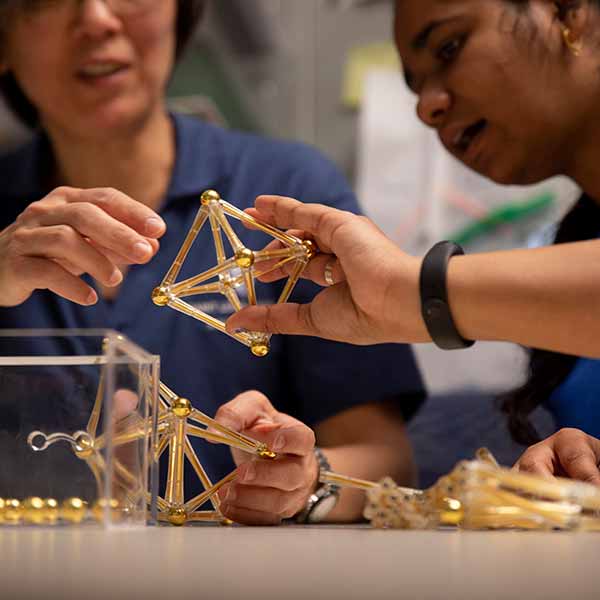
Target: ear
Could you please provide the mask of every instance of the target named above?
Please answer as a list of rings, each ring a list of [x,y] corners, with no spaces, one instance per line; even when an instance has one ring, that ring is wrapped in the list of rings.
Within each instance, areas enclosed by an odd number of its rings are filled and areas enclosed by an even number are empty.
[[[584,35],[585,29],[588,22],[590,8],[590,2],[587,0],[554,0],[557,10],[557,14],[558,18],[562,23],[570,32],[570,39],[572,43],[576,44],[581,42]]]

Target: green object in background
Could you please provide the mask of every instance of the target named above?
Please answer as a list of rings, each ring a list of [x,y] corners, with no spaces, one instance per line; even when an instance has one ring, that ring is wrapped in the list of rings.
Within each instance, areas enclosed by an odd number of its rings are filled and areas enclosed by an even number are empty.
[[[212,99],[231,128],[241,130],[253,132],[261,132],[257,121],[244,105],[243,101],[236,92],[231,82],[214,51],[208,47],[198,44],[189,49],[182,61],[178,64],[169,87],[168,93],[169,99],[184,96],[203,95]]]
[[[517,222],[536,215],[543,212],[549,208],[554,204],[555,198],[554,194],[550,192],[546,192],[526,201],[514,202],[503,205],[498,208],[493,210],[485,217],[470,224],[458,231],[453,235],[449,236],[449,240],[461,245],[467,244],[477,238],[490,233],[500,226]]]

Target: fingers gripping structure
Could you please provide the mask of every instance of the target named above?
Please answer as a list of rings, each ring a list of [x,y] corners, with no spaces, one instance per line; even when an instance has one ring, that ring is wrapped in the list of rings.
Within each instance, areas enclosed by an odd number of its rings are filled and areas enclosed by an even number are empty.
[[[153,291],[152,298],[157,306],[167,306],[194,318],[232,337],[250,348],[255,356],[262,357],[268,355],[270,344],[270,335],[258,332],[246,332],[230,333],[226,330],[225,323],[186,302],[183,298],[209,294],[221,294],[228,300],[234,312],[242,309],[242,302],[237,290],[245,285],[249,305],[257,305],[257,300],[255,279],[290,264],[294,266],[277,303],[287,302],[304,269],[316,252],[316,246],[309,240],[303,240],[261,222],[223,200],[216,191],[209,190],[202,194],[201,205],[193,224],[177,256],[160,285]],[[216,253],[217,265],[211,269],[180,282],[176,281],[194,242],[206,223],[210,225]],[[235,218],[251,228],[260,230],[280,242],[281,248],[254,251],[244,246],[227,218]],[[225,239],[232,250],[231,256],[227,255]],[[269,265],[261,270],[261,264]]]
[[[164,454],[168,453],[167,479],[164,493],[156,498],[158,520],[181,526],[187,522],[210,522],[231,523],[220,513],[218,491],[237,477],[235,471],[214,484],[209,478],[191,442],[191,438],[198,438],[239,449],[263,459],[275,459],[277,455],[264,444],[224,426],[195,408],[188,399],[182,398],[160,381],[159,394],[159,409],[156,421],[132,415],[115,424],[112,445],[113,449],[124,448],[129,444],[143,440],[155,439],[151,452],[156,463]],[[55,521],[80,522],[87,518],[102,519],[108,510],[112,520],[118,521],[141,502],[151,504],[151,494],[131,473],[117,452],[113,454],[111,476],[114,492],[113,497],[106,498],[104,484],[107,473],[107,464],[103,454],[106,444],[105,435],[96,436],[102,404],[104,382],[101,378],[95,403],[85,431],[78,431],[73,434],[55,433],[48,435],[40,431],[34,431],[28,437],[28,444],[35,451],[43,451],[57,442],[66,442],[70,444],[75,455],[86,463],[95,477],[98,499],[90,509],[80,498],[69,498],[57,512]],[[33,523],[47,511],[45,502],[37,498],[28,498],[24,502],[12,501],[19,510],[17,520]],[[184,468],[187,460],[205,491],[192,498],[186,498],[184,483]],[[201,510],[208,501],[212,504],[212,510]],[[152,436],[152,427],[157,427],[156,436]]]
[[[477,460],[460,462],[453,471],[427,490],[417,490],[399,487],[389,477],[377,483],[349,478],[332,473],[322,473],[321,482],[367,491],[367,502],[364,515],[375,528],[432,529],[442,526],[459,526],[466,529],[521,529],[548,530],[552,529],[600,531],[600,488],[589,484],[559,478],[550,480],[500,467],[488,449],[480,449],[477,454]]]

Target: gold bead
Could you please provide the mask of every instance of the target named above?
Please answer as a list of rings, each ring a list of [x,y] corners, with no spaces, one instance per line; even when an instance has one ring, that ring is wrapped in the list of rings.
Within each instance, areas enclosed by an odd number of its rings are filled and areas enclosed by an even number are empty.
[[[231,520],[225,517],[223,517],[220,522],[221,527],[222,526],[226,526],[227,527],[232,526],[235,524],[234,521]]]
[[[268,343],[262,342],[256,342],[251,344],[251,351],[254,356],[262,358],[268,355],[270,350]]]
[[[254,265],[255,259],[254,252],[247,248],[242,248],[235,253],[235,261],[238,267],[244,269],[248,269]]]
[[[111,520],[118,521],[123,516],[119,502],[115,499],[100,498],[95,502],[92,508],[92,513],[95,519],[101,523],[104,519],[108,510]]]
[[[180,508],[173,507],[169,509],[168,516],[168,521],[173,525],[177,526],[181,526],[186,523],[187,519],[187,515],[184,509]]]
[[[77,524],[82,522],[86,518],[87,512],[87,503],[79,498],[74,497],[66,499],[62,502],[59,511],[59,517],[63,520],[68,522]]]
[[[257,453],[259,457],[269,459],[275,459],[277,456],[277,454],[271,450],[265,445],[267,444],[261,444],[257,450]]]
[[[39,497],[31,497],[24,500],[21,507],[23,520],[27,523],[39,525],[44,523],[45,519],[44,506],[44,501]]]
[[[75,453],[79,458],[83,459],[88,458],[94,454],[94,442],[93,438],[86,433],[80,433],[75,440]]]
[[[315,243],[311,240],[304,240],[302,243],[306,251],[306,258],[309,260],[313,258],[318,252],[318,248]]]
[[[212,202],[217,202],[221,200],[220,194],[214,190],[207,190],[202,194],[201,199],[201,203],[206,206]]]
[[[45,522],[51,525],[56,524],[59,518],[59,509],[58,502],[53,498],[46,498],[44,501],[44,510],[43,508]]]
[[[4,509],[4,523],[12,525],[16,525],[21,523],[23,516],[23,508],[19,500],[15,499],[6,499]]]
[[[157,306],[163,307],[168,305],[170,299],[169,295],[169,291],[167,287],[162,286],[154,289],[151,296],[153,303]]]
[[[178,398],[173,401],[172,407],[172,411],[174,415],[180,418],[187,418],[191,414],[192,410],[192,406],[191,402],[187,399],[183,398]]]

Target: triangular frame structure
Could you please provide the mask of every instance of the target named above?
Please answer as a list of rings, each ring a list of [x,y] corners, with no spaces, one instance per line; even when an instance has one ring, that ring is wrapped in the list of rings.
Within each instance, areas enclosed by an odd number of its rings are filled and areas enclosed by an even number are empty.
[[[316,252],[316,246],[309,240],[303,240],[257,220],[222,199],[216,190],[208,190],[201,195],[201,205],[190,230],[172,265],[159,286],[153,291],[152,300],[158,306],[167,306],[194,318],[226,334],[249,347],[255,356],[262,357],[269,353],[271,335],[258,332],[246,332],[228,333],[224,322],[189,304],[182,298],[208,294],[221,294],[227,299],[236,313],[243,308],[236,287],[246,285],[249,305],[256,305],[258,301],[255,284],[256,279],[289,263],[293,263],[294,267],[277,302],[278,304],[287,302],[303,271]],[[180,282],[176,281],[194,242],[202,229],[208,222],[211,228],[217,260],[216,266],[204,272]],[[227,217],[238,219],[250,228],[258,229],[282,243],[283,248],[253,251],[243,244],[233,229]],[[227,257],[223,236],[228,240],[233,252],[231,257]],[[271,263],[268,269],[261,271],[256,266],[267,261]]]

